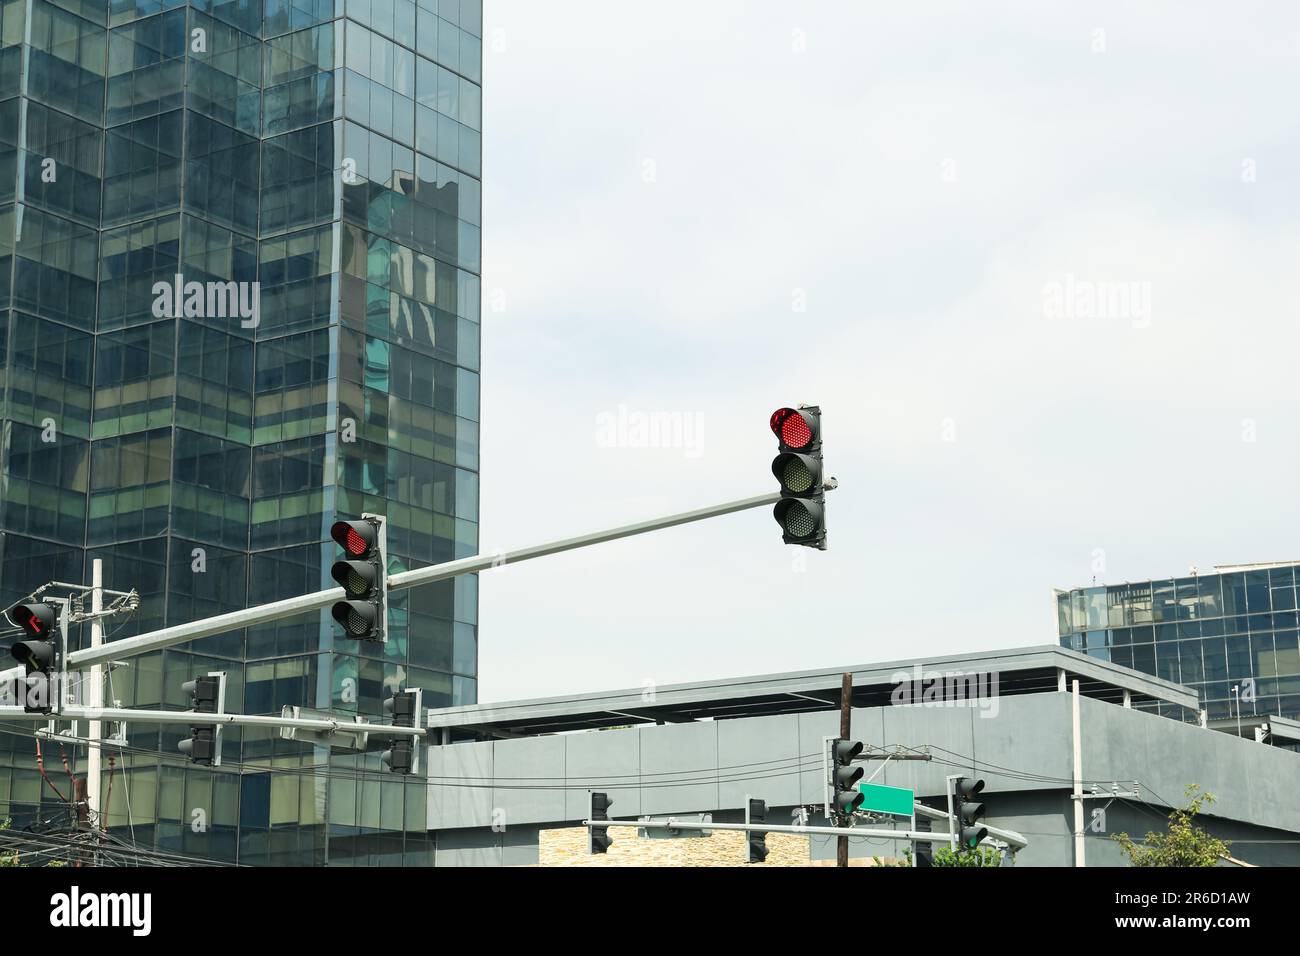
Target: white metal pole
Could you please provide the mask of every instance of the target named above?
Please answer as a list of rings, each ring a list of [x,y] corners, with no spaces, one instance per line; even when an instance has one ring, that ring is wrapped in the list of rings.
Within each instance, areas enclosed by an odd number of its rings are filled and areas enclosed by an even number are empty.
[[[353,733],[365,732],[383,736],[408,736],[416,738],[427,737],[428,730],[424,727],[406,727],[356,722],[341,719],[302,718],[224,713],[200,713],[193,711],[168,711],[119,708],[101,708],[94,710],[85,707],[67,706],[57,715],[59,719],[70,720],[88,719],[93,713],[101,721],[122,721],[138,723],[179,724],[196,726],[221,725],[253,726],[273,728],[294,728],[328,733],[337,732]],[[0,706],[0,719],[9,720],[26,719],[36,723],[49,722],[51,714],[25,713],[22,707]]]
[[[1016,832],[991,825],[984,821],[980,824],[988,831],[989,836],[1006,842],[1016,849],[1020,849],[1027,845],[1024,837]],[[914,802],[914,815],[924,816],[933,820],[945,820],[951,822],[953,818],[952,813],[930,807],[919,802]]]
[[[773,504],[781,498],[779,491],[573,537],[494,554],[482,554],[387,576],[388,590],[410,588],[451,578],[666,528]],[[165,628],[117,641],[99,648],[90,648],[70,653],[66,664],[85,667],[167,648],[224,632],[279,620],[326,607],[347,597],[344,588],[337,587]],[[0,680],[9,680],[22,675],[22,667],[0,672]],[[830,478],[825,483],[826,491],[837,487],[836,479]]]
[[[1082,780],[1080,697],[1079,679],[1074,679],[1072,683],[1072,735],[1073,757],[1073,782],[1075,862],[1076,867],[1085,867],[1084,814]]]
[[[819,826],[705,822],[671,817],[663,820],[612,820],[604,821],[584,820],[581,825],[585,827],[624,827],[693,830],[718,830],[794,834],[804,835],[845,836],[852,839],[893,840],[934,842],[947,842],[949,835],[938,832],[861,827],[847,828]],[[1019,849],[1029,844],[1022,835],[1015,834],[1018,838]]]
[[[101,802],[101,769],[102,751],[98,745],[87,748],[87,801],[90,825],[104,830]],[[90,623],[90,647],[97,650],[103,643],[103,619],[98,615],[103,605],[103,559],[95,558],[92,563],[91,611],[95,614]],[[87,706],[93,714],[103,705],[103,665],[96,664],[91,667]],[[87,738],[98,742],[102,736],[102,722],[98,719],[90,719]]]

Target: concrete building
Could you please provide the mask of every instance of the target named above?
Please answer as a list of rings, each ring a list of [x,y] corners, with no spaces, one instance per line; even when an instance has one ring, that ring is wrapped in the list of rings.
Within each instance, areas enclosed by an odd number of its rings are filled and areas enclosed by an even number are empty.
[[[949,774],[970,774],[986,781],[987,824],[1023,834],[1029,845],[1015,854],[1017,866],[1074,866],[1073,687],[1078,681],[1085,862],[1088,866],[1125,864],[1112,835],[1162,829],[1170,807],[1184,803],[1184,787],[1195,783],[1218,797],[1203,825],[1232,844],[1234,857],[1256,865],[1300,865],[1300,755],[1278,744],[1300,729],[1283,718],[1265,743],[1221,733],[1195,722],[1199,697],[1186,687],[1063,648],[1048,646],[853,667],[852,734],[880,758],[867,761],[867,779],[915,790],[918,799],[941,808]],[[817,825],[824,798],[823,739],[838,734],[841,670],[829,669],[537,700],[447,708],[429,713],[437,741],[428,748],[428,821],[438,865],[535,865],[542,831],[572,826],[586,817],[589,790],[606,791],[612,799],[611,819],[711,812],[715,821],[738,821],[747,795],[767,800],[769,822],[790,822],[801,807]],[[892,848],[854,840],[854,856],[888,855]],[[816,838],[810,847],[813,859],[832,856],[834,840]]]

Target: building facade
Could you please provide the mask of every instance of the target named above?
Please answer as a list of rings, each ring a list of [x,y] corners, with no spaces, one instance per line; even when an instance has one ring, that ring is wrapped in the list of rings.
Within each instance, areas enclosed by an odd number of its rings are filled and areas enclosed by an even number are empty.
[[[766,801],[766,823],[824,825],[829,794],[826,741],[839,736],[842,676],[851,674],[850,738],[863,742],[864,781],[912,790],[917,802],[946,816],[950,775],[983,779],[984,824],[994,839],[1022,838],[1013,857],[1017,866],[1126,866],[1127,860],[1113,836],[1164,830],[1171,808],[1185,805],[1190,784],[1217,796],[1196,824],[1231,844],[1232,856],[1258,866],[1300,865],[1300,793],[1295,789],[1300,755],[1279,744],[1297,739],[1300,723],[1279,729],[1278,739],[1260,742],[1179,719],[1199,703],[1191,689],[1061,647],[1051,645],[658,686],[651,700],[638,688],[449,708],[429,715],[435,736],[428,750],[429,821],[440,866],[572,865],[584,850],[572,831],[589,817],[591,791],[610,797],[609,819],[622,822],[710,813],[713,823],[741,823],[749,798]],[[672,840],[648,840],[629,825],[611,829],[615,844],[599,862],[608,866],[637,857],[649,863],[744,865],[744,844],[709,838],[703,859],[688,848],[658,850]],[[901,857],[910,841],[849,833],[851,858]],[[837,840],[823,831],[800,835],[803,861],[834,860]],[[1087,796],[1081,841],[1073,825],[1075,787]],[[869,826],[910,828],[910,818],[880,814]],[[769,835],[769,865],[794,863]],[[996,674],[992,683],[939,680]],[[931,831],[948,832],[947,820],[932,818]],[[929,683],[932,692],[914,694],[917,680]]]
[[[1133,668],[1195,689],[1211,721],[1278,715],[1293,719],[1300,716],[1300,647],[1297,616],[1297,564],[1227,566],[1181,578],[1085,588],[1055,592],[1060,644],[1105,661]]]
[[[7,606],[48,581],[88,581],[91,559],[103,558],[106,587],[139,590],[142,606],[110,639],[332,586],[330,523],[366,512],[386,514],[391,571],[425,565],[477,552],[482,0],[0,0],[0,598]],[[175,749],[184,729],[135,724],[106,774],[106,825],[138,845],[254,864],[360,864],[429,862],[424,789],[384,773],[376,752],[344,754],[258,732],[227,730],[220,769],[189,767]],[[114,668],[106,697],[124,706],[184,708],[181,683],[209,670],[227,671],[229,709],[276,715],[286,703],[380,719],[383,699],[400,686],[423,687],[426,705],[447,706],[476,700],[477,580],[470,576],[396,597],[386,645],[361,647],[340,635],[326,612],[210,638]],[[36,770],[31,724],[9,724],[0,735],[0,813],[25,826],[65,810]]]

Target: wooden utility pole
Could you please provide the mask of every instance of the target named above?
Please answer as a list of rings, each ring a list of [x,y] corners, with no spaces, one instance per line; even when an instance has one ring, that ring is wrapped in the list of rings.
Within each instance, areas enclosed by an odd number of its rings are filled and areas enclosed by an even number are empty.
[[[851,718],[853,679],[851,673],[846,672],[842,676],[840,711],[840,726],[839,735],[841,739],[851,739]],[[837,839],[837,867],[848,867],[848,859],[849,837],[840,835]],[[848,827],[848,819],[844,818],[839,822],[842,827]]]

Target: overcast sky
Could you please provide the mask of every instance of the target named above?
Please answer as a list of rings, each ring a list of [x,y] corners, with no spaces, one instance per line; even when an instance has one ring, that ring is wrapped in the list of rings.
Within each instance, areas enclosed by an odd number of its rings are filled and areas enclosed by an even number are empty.
[[[481,576],[479,700],[493,701],[1057,642],[1052,588],[1185,574],[1191,565],[1298,559],[1300,203],[1300,7],[1281,3],[1091,3],[1066,11],[1035,2],[882,4],[858,2],[487,0],[484,27],[484,223],[481,550],[492,551],[773,490],[770,411],[800,401],[823,406],[826,464],[842,486],[827,497],[828,552],[785,546],[768,508],[487,572]],[[663,447],[642,447],[636,424],[654,417],[680,425]]]

